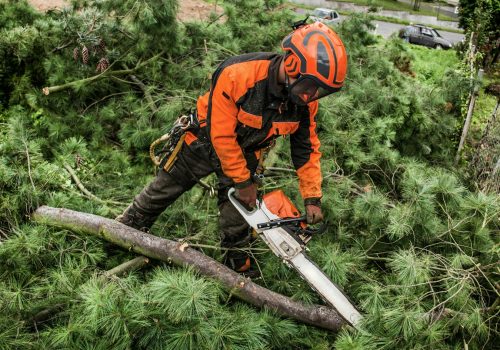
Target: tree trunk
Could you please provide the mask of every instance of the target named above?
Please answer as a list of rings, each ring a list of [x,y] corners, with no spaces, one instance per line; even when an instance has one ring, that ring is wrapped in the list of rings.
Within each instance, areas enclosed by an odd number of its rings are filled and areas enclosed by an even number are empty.
[[[476,99],[478,95],[479,89],[479,85],[475,84],[472,91],[471,98],[469,102],[468,110],[459,144],[456,155],[455,160],[455,165],[457,165],[460,159],[461,152],[465,144],[468,132],[472,119]],[[478,80],[481,81],[483,77],[484,70],[480,69],[477,75]]]
[[[325,306],[315,305],[305,305],[253,283],[250,279],[246,278],[198,251],[189,247],[184,243],[172,241],[141,232],[113,220],[90,214],[65,209],[42,206],[35,211],[32,217],[34,221],[83,233],[95,235],[126,249],[151,258],[173,263],[180,266],[192,266],[203,276],[213,278],[220,282],[223,287],[233,295],[258,307],[265,307],[273,310],[283,316],[289,317],[305,323],[335,331],[347,324],[334,309]]]

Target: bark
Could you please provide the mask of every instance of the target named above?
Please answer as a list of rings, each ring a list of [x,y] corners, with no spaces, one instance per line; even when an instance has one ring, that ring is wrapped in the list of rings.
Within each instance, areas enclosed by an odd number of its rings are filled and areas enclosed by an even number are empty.
[[[287,297],[269,290],[254,283],[249,279],[237,273],[184,243],[172,241],[141,232],[113,220],[90,214],[65,209],[42,206],[35,211],[32,216],[34,221],[83,233],[98,236],[121,247],[150,258],[173,263],[180,266],[193,266],[201,275],[218,280],[225,289],[235,296],[258,307],[263,307],[271,309],[284,316],[309,324],[331,330],[336,331],[347,324],[334,309],[325,306],[315,305],[307,305],[294,301]]]

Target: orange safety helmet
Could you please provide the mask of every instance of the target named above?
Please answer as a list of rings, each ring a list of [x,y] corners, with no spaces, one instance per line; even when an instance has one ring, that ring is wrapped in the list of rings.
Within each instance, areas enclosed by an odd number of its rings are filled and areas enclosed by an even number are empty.
[[[282,41],[282,48],[286,52],[284,66],[288,81],[289,77],[296,78],[292,85],[287,86],[291,98],[294,103],[303,105],[340,90],[343,85],[347,69],[347,54],[344,46],[337,34],[326,25],[320,22],[316,22],[312,24],[304,24],[299,26]]]

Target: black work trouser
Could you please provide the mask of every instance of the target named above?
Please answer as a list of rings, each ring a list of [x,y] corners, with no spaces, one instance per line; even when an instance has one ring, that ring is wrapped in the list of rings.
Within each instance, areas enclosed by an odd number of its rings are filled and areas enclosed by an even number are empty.
[[[221,245],[225,247],[235,247],[242,246],[248,243],[250,237],[249,226],[240,214],[228,200],[228,190],[235,184],[232,180],[223,174],[220,163],[211,146],[197,140],[189,145],[184,143],[172,168],[167,172],[161,169],[156,178],[135,197],[132,204],[123,215],[122,222],[139,229],[149,229],[161,213],[167,208],[181,195],[192,188],[197,182],[196,180],[215,172],[219,178],[218,187],[219,227],[221,239]]]

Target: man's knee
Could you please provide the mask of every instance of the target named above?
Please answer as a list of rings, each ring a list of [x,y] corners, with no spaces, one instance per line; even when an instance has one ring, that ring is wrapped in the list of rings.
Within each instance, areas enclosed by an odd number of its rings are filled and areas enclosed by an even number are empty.
[[[236,209],[228,200],[219,205],[220,216],[219,219],[219,226],[221,237],[221,245],[225,247],[239,247],[247,245],[250,240],[250,226]]]

